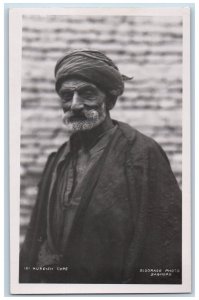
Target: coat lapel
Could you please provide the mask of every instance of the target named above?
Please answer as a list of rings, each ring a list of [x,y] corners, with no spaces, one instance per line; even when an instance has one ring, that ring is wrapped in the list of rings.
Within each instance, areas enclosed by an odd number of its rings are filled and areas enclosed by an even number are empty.
[[[54,162],[53,168],[52,169],[52,173],[49,187],[45,187],[48,189],[47,206],[47,232],[48,242],[52,250],[53,249],[55,251],[53,240],[51,233],[51,226],[52,222],[51,221],[52,217],[51,212],[52,214],[52,210],[51,207],[53,199],[52,198],[52,194],[55,183],[57,176],[57,170],[59,163],[68,157],[69,153],[70,146],[69,141],[61,150],[58,154]]]

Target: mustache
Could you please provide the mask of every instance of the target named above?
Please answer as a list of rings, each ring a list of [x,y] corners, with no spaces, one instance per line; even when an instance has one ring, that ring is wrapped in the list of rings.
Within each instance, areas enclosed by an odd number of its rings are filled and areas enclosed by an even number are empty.
[[[100,112],[98,110],[92,109],[82,109],[84,110],[76,111],[70,111],[64,112],[64,114],[63,118],[69,122],[81,121],[85,121],[89,119],[94,119],[98,116]]]
[[[101,107],[100,107],[96,105],[91,107],[87,108],[89,107],[84,107],[83,109],[77,110],[79,109],[75,110],[69,110],[63,109],[64,114],[67,114],[68,117],[83,117],[87,115],[91,112],[96,111],[96,112],[100,111]]]
[[[78,118],[79,119],[85,119],[88,112],[87,110],[87,112],[84,110],[80,111],[71,111],[65,112],[66,117],[67,115],[68,120],[73,120]]]
[[[62,108],[64,113],[79,114],[90,111],[95,110],[96,110],[96,111],[100,109],[101,107],[100,105],[96,105],[92,104],[93,105],[86,105],[81,109],[71,110],[71,108],[68,108],[63,106]]]

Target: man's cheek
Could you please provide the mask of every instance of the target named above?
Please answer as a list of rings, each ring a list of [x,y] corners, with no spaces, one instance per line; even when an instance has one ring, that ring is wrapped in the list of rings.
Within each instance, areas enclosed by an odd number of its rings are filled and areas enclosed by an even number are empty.
[[[103,102],[99,101],[92,100],[94,101],[84,101],[84,108],[87,109],[93,109],[97,110],[101,108],[103,106]]]

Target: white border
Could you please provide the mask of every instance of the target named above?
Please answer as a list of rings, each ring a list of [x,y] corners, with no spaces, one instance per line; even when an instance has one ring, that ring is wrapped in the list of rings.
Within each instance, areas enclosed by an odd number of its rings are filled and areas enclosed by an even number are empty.
[[[191,216],[190,203],[191,196],[190,189],[190,60],[190,9],[188,8],[140,8],[107,8],[63,8],[59,9],[51,8],[38,8],[24,9],[18,8],[10,10],[9,31],[9,82],[10,104],[9,108],[10,122],[10,149],[10,226],[11,230],[10,235],[10,255],[11,293],[16,294],[76,294],[85,293],[89,294],[128,293],[180,293],[191,292],[191,224],[190,214]],[[19,176],[20,156],[20,126],[21,80],[21,51],[22,35],[21,31],[22,27],[22,14],[59,15],[67,15],[71,14],[88,15],[111,15],[127,15],[158,16],[183,16],[183,179],[182,184],[183,188],[183,254],[183,285],[162,285],[126,284],[122,285],[118,284],[45,284],[18,284],[19,248],[19,218],[20,180]]]

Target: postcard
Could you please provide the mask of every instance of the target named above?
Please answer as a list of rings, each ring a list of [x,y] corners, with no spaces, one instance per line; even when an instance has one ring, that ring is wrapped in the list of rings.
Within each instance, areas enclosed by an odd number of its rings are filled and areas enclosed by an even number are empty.
[[[12,294],[116,294],[153,293],[191,293],[191,247],[190,138],[190,8],[82,8],[14,8],[9,10],[9,97],[10,201],[10,290]]]

